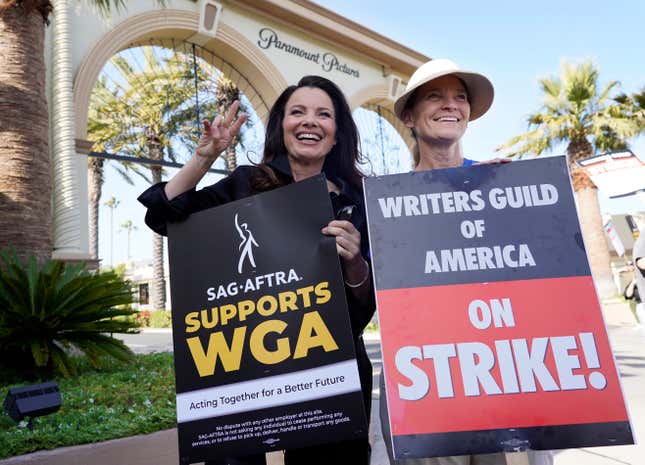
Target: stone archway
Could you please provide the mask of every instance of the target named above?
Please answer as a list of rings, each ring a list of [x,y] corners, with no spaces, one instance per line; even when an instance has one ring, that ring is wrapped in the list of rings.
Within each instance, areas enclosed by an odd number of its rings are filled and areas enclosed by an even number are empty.
[[[383,109],[380,113],[383,118],[396,130],[407,146],[409,150],[413,150],[414,140],[408,128],[400,121],[396,117],[393,110],[393,103],[396,96],[404,89],[400,84],[395,87],[383,84],[371,86],[365,88],[350,97],[350,105],[352,110],[361,107],[375,112],[377,106]]]
[[[54,258],[69,260],[89,260],[87,200],[87,165],[85,156],[91,148],[86,140],[88,108],[91,93],[102,67],[115,53],[151,38],[160,39],[169,38],[194,43],[210,51],[227,63],[248,81],[263,103],[257,112],[261,118],[282,90],[305,74],[322,74],[335,81],[347,95],[355,95],[354,105],[360,105],[395,91],[398,83],[429,58],[328,10],[309,0],[225,0],[174,0],[171,8],[157,8],[147,0],[131,0],[127,2],[127,10],[114,11],[110,21],[105,21],[85,5],[75,6],[63,0],[53,0],[55,4],[53,27],[48,29],[48,53],[46,57],[51,74],[48,81],[48,97],[52,115],[56,115],[50,128],[54,174]],[[273,32],[273,42],[261,44],[263,30]],[[207,21],[207,11],[216,12],[215,21]]]
[[[157,10],[133,16],[113,29],[90,50],[80,67],[74,83],[74,104],[76,139],[85,139],[87,128],[87,115],[91,93],[97,78],[105,63],[116,53],[122,49],[142,42],[152,37],[171,37],[184,40],[194,36],[199,24],[199,16],[195,13],[178,10]],[[237,71],[244,76],[257,92],[263,103],[262,110],[257,113],[262,118],[270,105],[287,84],[285,80],[275,65],[255,50],[252,43],[228,25],[220,23],[217,38],[209,41],[202,47],[208,50],[217,51],[216,55],[234,66]]]
[[[215,38],[199,33],[200,16],[197,12],[174,9],[148,11],[129,17],[110,30],[88,50],[80,64],[73,83],[73,106],[70,112],[74,115],[73,132],[76,140],[75,149],[76,154],[88,154],[92,145],[86,140],[88,112],[91,94],[101,69],[112,56],[121,50],[140,44],[153,37],[174,38],[180,40],[193,40],[202,44],[200,48],[211,51],[249,83],[253,90],[258,117],[263,120],[271,104],[288,83],[276,66],[253,45],[250,41],[228,24],[220,22]],[[58,178],[66,180],[55,184],[55,258],[80,260],[87,260],[89,248],[87,204],[87,169],[83,159],[68,155],[65,172],[58,173]]]
[[[395,171],[401,170],[406,171],[413,168],[412,153],[415,143],[410,131],[394,114],[393,105],[394,101],[404,88],[404,84],[394,76],[391,76],[387,83],[365,87],[350,98],[350,105],[354,110],[360,108],[372,113],[372,119],[376,121],[380,118],[386,122],[386,126],[390,126],[401,139],[407,148],[407,152],[404,156],[400,149],[390,152],[391,156],[398,157],[398,166]],[[384,160],[381,165],[386,165]],[[362,147],[364,151],[367,147]],[[390,165],[388,169],[393,168]]]

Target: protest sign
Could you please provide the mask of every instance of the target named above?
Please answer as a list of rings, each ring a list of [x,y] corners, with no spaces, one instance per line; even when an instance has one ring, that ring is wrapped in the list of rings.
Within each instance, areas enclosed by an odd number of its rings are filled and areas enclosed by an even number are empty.
[[[539,160],[427,171],[365,179],[365,188],[391,431],[395,458],[473,454],[524,449],[550,449],[633,443],[632,434],[619,380],[590,271],[577,217],[565,158],[556,157]]]
[[[640,191],[645,191],[645,163],[628,149],[623,151],[611,152],[586,158],[578,161],[579,165],[603,194],[611,198],[615,198],[632,195]]]
[[[332,218],[332,210],[324,176],[318,177],[194,214],[184,222],[169,225],[169,249],[180,462],[191,463],[221,457],[231,457],[366,436],[367,428],[343,282],[334,238],[322,235],[321,230]]]

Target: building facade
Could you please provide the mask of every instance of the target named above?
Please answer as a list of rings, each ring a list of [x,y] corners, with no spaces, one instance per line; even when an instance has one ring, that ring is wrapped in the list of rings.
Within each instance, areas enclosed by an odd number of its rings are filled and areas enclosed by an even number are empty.
[[[228,65],[246,84],[244,91],[260,118],[264,118],[275,99],[285,87],[298,81],[303,75],[318,74],[329,78],[338,84],[347,96],[352,109],[376,104],[391,110],[393,100],[401,93],[409,76],[427,57],[307,0],[198,0],[170,0],[166,8],[160,8],[149,0],[129,0],[125,11],[116,11],[108,21],[86,6],[64,0],[54,0],[54,15],[47,35],[48,95],[51,120],[50,132],[54,173],[54,259],[89,260],[87,160],[92,144],[87,138],[88,110],[91,95],[100,72],[111,57],[125,49],[147,44],[152,40],[168,39],[193,43]],[[382,114],[398,131],[407,145],[411,144],[410,135],[389,111]]]

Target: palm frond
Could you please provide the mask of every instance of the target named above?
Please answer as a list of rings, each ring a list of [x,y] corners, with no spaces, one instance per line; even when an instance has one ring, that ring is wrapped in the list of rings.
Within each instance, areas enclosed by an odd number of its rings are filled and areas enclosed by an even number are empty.
[[[512,138],[496,150],[506,151],[507,155],[514,156],[529,154],[539,155],[553,149],[554,144],[585,140],[594,144],[597,148],[618,147],[626,145],[628,139],[645,130],[644,120],[639,118],[632,99],[624,95],[611,98],[612,93],[619,87],[618,81],[611,81],[600,90],[598,85],[599,71],[597,66],[588,60],[580,63],[562,62],[560,76],[540,79],[539,84],[543,94],[543,105],[539,111],[528,116],[528,132]]]
[[[3,251],[0,255],[0,351],[3,355],[0,365],[9,364],[16,360],[25,361],[26,356],[30,361],[24,368],[29,370],[55,368],[68,377],[76,371],[67,351],[74,347],[81,350],[94,362],[98,356],[110,356],[125,361],[130,351],[121,342],[108,337],[104,333],[134,333],[139,325],[129,317],[137,312],[129,307],[133,300],[130,285],[113,272],[93,274],[85,270],[82,264],[71,265],[52,260],[40,265],[31,257],[25,265],[18,259],[14,251]]]

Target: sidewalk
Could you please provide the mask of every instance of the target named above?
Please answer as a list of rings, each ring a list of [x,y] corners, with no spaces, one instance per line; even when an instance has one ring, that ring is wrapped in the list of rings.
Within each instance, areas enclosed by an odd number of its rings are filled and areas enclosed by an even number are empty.
[[[45,451],[0,461],[0,465],[126,465],[177,465],[177,437],[175,428],[143,436],[133,437],[96,444]],[[642,327],[637,326],[626,304],[619,301],[605,302],[603,308],[611,342],[619,368],[636,439],[642,438],[645,430],[645,332]],[[645,465],[645,444],[621,446],[575,449],[556,451],[554,465]],[[371,465],[389,465],[382,437],[378,409],[378,381],[373,392],[370,437],[373,449]],[[138,352],[157,350],[172,350],[171,332],[167,330],[146,330],[144,334],[155,334],[151,346],[146,348],[144,344],[127,342]],[[268,465],[283,465],[282,453],[269,454]],[[375,376],[380,372],[380,360],[374,360]],[[374,340],[377,336],[370,335],[367,339]]]
[[[556,452],[555,465],[645,465],[645,446],[643,442],[645,431],[645,328],[637,325],[626,303],[619,301],[605,302],[603,306],[605,319],[612,347],[621,377],[622,386],[631,420],[634,434],[637,444],[629,446],[615,446],[564,450]]]

